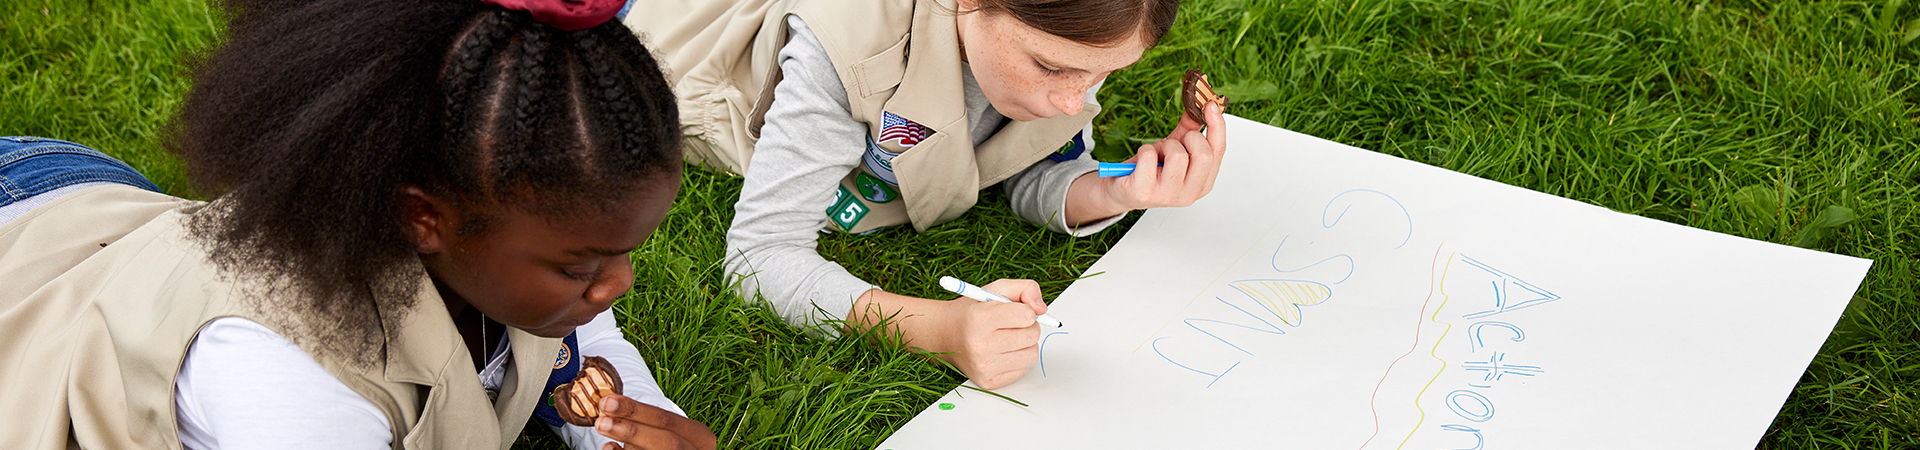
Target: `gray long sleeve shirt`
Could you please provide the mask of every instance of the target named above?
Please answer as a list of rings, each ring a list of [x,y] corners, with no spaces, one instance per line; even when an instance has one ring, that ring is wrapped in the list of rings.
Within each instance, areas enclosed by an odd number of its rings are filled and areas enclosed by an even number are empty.
[[[726,269],[739,284],[743,298],[767,300],[790,324],[805,326],[844,318],[860,295],[877,287],[862,280],[817,253],[818,236],[828,223],[827,213],[840,179],[857,167],[866,149],[867,124],[853,120],[846,92],[822,44],[798,16],[787,17],[790,39],[776,57],[785,77],[775,85],[774,98],[754,150],[727,237]],[[1017,216],[1055,231],[1084,236],[1108,227],[1125,214],[1074,228],[1067,225],[1064,214],[1068,188],[1077,177],[1095,170],[1090,125],[1080,136],[1088,148],[1076,159],[1060,162],[1044,159],[1002,183]],[[964,91],[972,141],[976,146],[997,132],[1006,119],[993,108],[964,64]],[[1098,85],[1087,92],[1085,101],[1093,104]]]

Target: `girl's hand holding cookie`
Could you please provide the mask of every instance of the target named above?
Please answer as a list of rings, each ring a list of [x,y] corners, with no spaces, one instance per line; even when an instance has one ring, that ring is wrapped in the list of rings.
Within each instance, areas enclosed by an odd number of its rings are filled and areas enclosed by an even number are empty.
[[[602,450],[639,449],[653,450],[686,449],[710,450],[717,448],[717,438],[706,425],[663,409],[637,401],[622,395],[614,394],[602,398],[600,404],[600,417],[593,422],[597,432],[620,443],[607,443]]]
[[[1190,70],[1185,80],[1182,96],[1185,110],[1172,134],[1157,142],[1141,146],[1133,157],[1125,161],[1136,165],[1132,175],[1101,179],[1091,173],[1076,180],[1070,188],[1066,220],[1073,225],[1095,221],[1137,209],[1187,206],[1211,192],[1225,151],[1225,136],[1223,111],[1228,99],[1214,93],[1205,75]]]
[[[1188,206],[1211,192],[1225,151],[1223,118],[1218,105],[1204,105],[1205,132],[1187,116],[1183,115],[1179,126],[1167,137],[1158,142],[1141,146],[1133,157],[1126,161],[1136,164],[1133,175],[1109,179],[1108,196],[1116,205],[1129,210],[1159,207],[1179,207]]]

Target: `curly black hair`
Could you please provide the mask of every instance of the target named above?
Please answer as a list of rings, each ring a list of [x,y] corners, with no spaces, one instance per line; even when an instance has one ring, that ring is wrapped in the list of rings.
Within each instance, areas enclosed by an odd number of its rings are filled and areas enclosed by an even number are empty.
[[[379,325],[411,307],[422,277],[412,239],[404,232],[400,192],[410,184],[482,217],[506,207],[551,217],[607,209],[646,180],[680,176],[680,131],[673,95],[656,60],[629,29],[616,20],[580,31],[564,31],[533,21],[529,14],[471,0],[234,0],[225,5],[229,18],[229,40],[197,66],[195,84],[168,130],[167,147],[185,160],[196,188],[223,194],[190,220],[189,229],[223,273],[274,279],[271,309],[332,324],[309,331],[331,335],[317,345],[352,354],[396,331]],[[485,232],[485,219],[462,224],[462,233]]]

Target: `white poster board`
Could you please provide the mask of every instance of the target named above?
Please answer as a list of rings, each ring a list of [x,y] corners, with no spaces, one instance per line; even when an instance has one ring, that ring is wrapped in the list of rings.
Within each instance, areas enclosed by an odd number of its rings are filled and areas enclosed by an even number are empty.
[[[1229,149],[1214,192],[1191,207],[1150,210],[1117,245],[1053,303],[1050,311],[1066,328],[1042,330],[1041,361],[1022,379],[996,392],[1029,404],[1025,407],[967,388],[948,393],[879,446],[896,450],[965,449],[1303,448],[1314,449],[1752,449],[1845,309],[1871,261],[1762,242],[1646,219],[1331,142],[1230,116]]]

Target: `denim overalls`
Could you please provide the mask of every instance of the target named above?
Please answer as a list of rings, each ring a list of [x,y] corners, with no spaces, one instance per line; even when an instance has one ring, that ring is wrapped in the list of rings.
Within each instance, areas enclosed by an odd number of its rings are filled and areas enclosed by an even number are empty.
[[[0,137],[0,224],[26,212],[27,208],[7,208],[29,198],[65,187],[89,183],[107,182],[124,184],[159,193],[160,188],[128,165],[101,152],[72,142],[36,137]],[[45,203],[44,199],[33,203]]]

